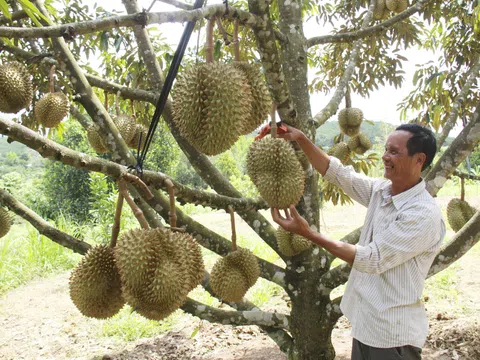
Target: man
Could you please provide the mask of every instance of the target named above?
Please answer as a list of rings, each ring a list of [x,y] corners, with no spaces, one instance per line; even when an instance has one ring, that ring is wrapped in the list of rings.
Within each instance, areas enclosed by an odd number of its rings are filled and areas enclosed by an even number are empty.
[[[287,132],[278,136],[287,140],[296,141],[308,158],[312,165],[324,178],[340,187],[353,199],[368,208],[365,222],[357,246],[329,239],[311,229],[306,220],[300,216],[292,204],[283,217],[277,209],[272,209],[272,219],[286,230],[303,236],[352,265],[348,283],[340,306],[342,311],[352,324],[352,360],[421,359],[421,353],[428,331],[428,322],[421,298],[425,279],[445,234],[445,227],[439,207],[427,191],[421,176],[421,171],[430,165],[436,153],[436,141],[432,131],[415,124],[405,124],[398,127],[387,139],[383,156],[384,176],[387,180],[370,178],[355,172],[351,166],[343,166],[337,158],[330,157],[311,142],[300,130],[288,126]]]

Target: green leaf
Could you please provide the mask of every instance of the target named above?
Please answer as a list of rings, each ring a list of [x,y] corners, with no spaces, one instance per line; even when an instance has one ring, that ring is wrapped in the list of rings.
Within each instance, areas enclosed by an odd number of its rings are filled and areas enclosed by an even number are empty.
[[[10,20],[12,19],[12,15],[9,10],[8,4],[7,4],[6,0],[0,0],[0,10],[3,14],[4,16]]]
[[[200,328],[200,327],[197,326],[192,333],[190,337],[193,338],[196,336]]]
[[[28,0],[17,0],[20,4],[29,17],[34,21],[37,26],[43,26],[39,21],[38,23],[37,17],[43,20],[48,24],[50,25],[50,23],[49,19],[45,16],[38,10],[36,6],[35,6]]]
[[[222,44],[223,43],[219,40],[216,40],[214,48],[214,60],[216,61],[220,58],[221,52],[220,52]]]

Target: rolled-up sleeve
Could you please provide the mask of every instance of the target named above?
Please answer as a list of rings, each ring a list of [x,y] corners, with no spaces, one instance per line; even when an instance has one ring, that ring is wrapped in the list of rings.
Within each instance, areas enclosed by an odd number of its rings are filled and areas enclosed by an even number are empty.
[[[345,166],[336,158],[330,155],[330,164],[323,178],[328,181],[331,182],[339,187],[350,197],[362,205],[368,208],[374,185],[376,180],[356,172],[352,166]]]
[[[366,246],[356,245],[356,253],[353,266],[357,271],[374,274],[380,274],[405,262],[417,255],[428,250],[437,250],[442,237],[442,228],[444,225],[440,214],[432,213],[431,208],[420,207],[402,212],[396,220],[388,226],[385,230],[378,234],[373,236],[373,241]]]

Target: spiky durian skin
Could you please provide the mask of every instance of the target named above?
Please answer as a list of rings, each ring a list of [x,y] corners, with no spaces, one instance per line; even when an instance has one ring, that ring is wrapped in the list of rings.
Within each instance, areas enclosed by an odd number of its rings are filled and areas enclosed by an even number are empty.
[[[128,304],[132,306],[138,313],[152,320],[161,320],[169,315],[183,304],[189,292],[197,286],[202,281],[204,274],[204,266],[200,247],[189,234],[173,232],[167,229],[157,229],[146,230],[132,230],[125,233],[119,238],[115,251],[115,256],[121,277],[123,294]]]
[[[327,152],[328,155],[331,155],[337,158],[343,163],[345,163],[350,157],[351,151],[349,147],[346,142],[339,142],[341,143],[334,144]]]
[[[470,219],[476,213],[476,209],[470,205],[467,201],[456,198],[450,200],[447,206],[447,218],[450,225],[452,229],[457,233]]]
[[[96,129],[95,126],[91,125],[87,130],[87,139],[89,143],[92,147],[97,153],[104,153],[108,152],[108,151],[102,138]]]
[[[116,314],[124,306],[125,301],[122,295],[120,275],[117,267],[115,263],[113,249],[104,245],[98,245],[91,248],[80,262],[72,271],[69,284],[70,296],[73,302],[82,314],[88,317],[103,319],[108,318]]]
[[[35,113],[35,117],[40,124],[47,128],[51,128],[55,127],[66,117],[69,112],[70,105],[67,96],[62,92],[57,92],[53,93],[50,93],[42,97],[35,105],[34,111]]]
[[[0,111],[6,113],[15,113],[29,106],[31,102],[33,94],[32,83],[30,75],[23,64],[13,61],[2,65],[0,65]]]
[[[121,114],[117,116],[112,116],[112,119],[122,137],[127,144],[132,141],[133,137],[135,136],[136,126],[136,122],[134,117],[125,114]]]
[[[10,221],[10,217],[8,211],[0,207],[0,238],[1,238],[6,235],[9,231],[11,226]]]
[[[349,139],[348,143],[348,147],[354,152],[360,155],[363,154],[370,149],[371,149],[372,145],[371,141],[370,140],[367,135],[363,133],[359,133],[358,135]]]
[[[254,285],[260,275],[260,269],[255,255],[248,249],[240,248],[219,259],[214,265],[211,272],[210,281],[211,286],[214,293],[223,300],[229,302],[237,302],[242,299],[250,287]]]
[[[229,149],[237,140],[243,119],[250,115],[250,110],[238,105],[242,104],[241,98],[245,96],[244,86],[245,82],[240,71],[227,64],[215,62],[192,66],[179,75],[174,89],[173,118],[181,134],[199,151],[207,155],[216,155]]]
[[[338,121],[341,132],[350,137],[356,136],[360,131],[360,126],[363,120],[363,113],[361,109],[357,108],[344,108],[339,112],[338,117]]]
[[[374,19],[379,20],[384,19],[386,14],[388,10],[386,8],[386,1],[384,0],[375,0],[375,6],[373,14],[374,15]]]
[[[276,231],[277,244],[280,252],[284,255],[289,256],[293,256],[297,255],[306,250],[310,248],[312,244],[309,240],[299,235],[289,232],[285,230],[280,226]]]
[[[407,9],[408,5],[408,0],[386,0],[386,7],[390,10],[395,12],[398,13],[402,12]]]
[[[245,135],[250,133],[259,127],[268,116],[271,109],[272,103],[271,96],[265,83],[262,78],[259,67],[255,65],[244,62],[234,62],[233,66],[241,71],[249,86],[251,94],[251,106],[251,111],[250,115],[244,118],[240,127],[241,129],[240,134]]]
[[[305,179],[305,173],[297,157],[293,148],[287,141],[277,138],[265,137],[252,143],[247,154],[247,172],[262,197],[271,207],[283,209],[289,207],[290,204],[297,204],[303,194]]]
[[[144,147],[146,142],[146,138],[148,133],[148,129],[144,125],[138,124],[137,124],[135,128],[135,134],[131,141],[127,144],[130,148],[134,149],[138,149],[139,145],[140,137],[141,134],[140,152]]]

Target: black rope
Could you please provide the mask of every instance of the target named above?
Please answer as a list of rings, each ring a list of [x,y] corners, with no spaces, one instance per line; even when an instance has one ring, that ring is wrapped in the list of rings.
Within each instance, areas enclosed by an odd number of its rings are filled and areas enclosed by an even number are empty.
[[[156,107],[146,138],[143,150],[139,155],[137,159],[137,163],[135,169],[140,176],[143,174],[143,164],[159,120],[165,106],[168,96],[177,73],[192,32],[194,28],[196,21],[189,21],[186,26],[174,56],[158,101]],[[204,0],[195,0],[194,9],[202,8]]]

